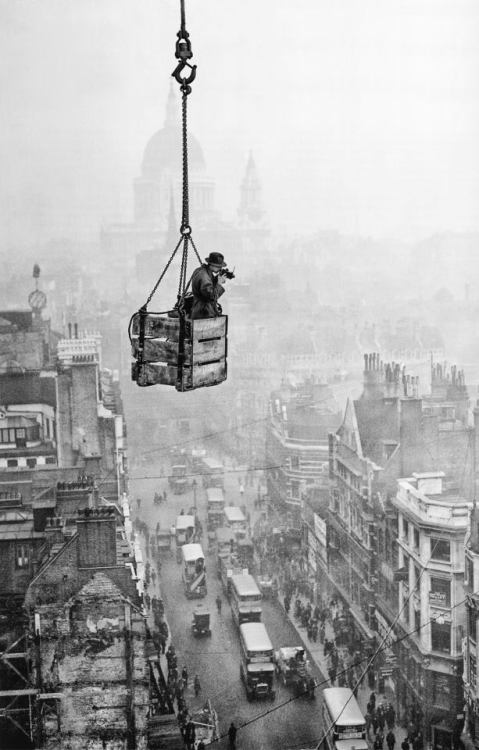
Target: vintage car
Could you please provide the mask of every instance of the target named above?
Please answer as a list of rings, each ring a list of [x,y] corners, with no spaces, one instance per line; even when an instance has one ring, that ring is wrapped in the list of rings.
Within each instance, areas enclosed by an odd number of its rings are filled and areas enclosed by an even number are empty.
[[[286,646],[275,651],[274,658],[277,674],[282,681],[284,685],[291,686],[294,688],[296,695],[308,695],[308,697],[314,697],[314,679],[310,672],[308,659],[307,661],[304,647],[300,646]]]

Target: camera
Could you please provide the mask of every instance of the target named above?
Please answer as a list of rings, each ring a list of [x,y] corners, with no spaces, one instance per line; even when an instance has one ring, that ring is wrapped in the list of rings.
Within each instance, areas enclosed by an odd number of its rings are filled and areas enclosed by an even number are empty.
[[[227,279],[231,279],[235,278],[235,274],[234,271],[231,271],[227,268],[223,268],[221,272],[221,275],[225,276]]]

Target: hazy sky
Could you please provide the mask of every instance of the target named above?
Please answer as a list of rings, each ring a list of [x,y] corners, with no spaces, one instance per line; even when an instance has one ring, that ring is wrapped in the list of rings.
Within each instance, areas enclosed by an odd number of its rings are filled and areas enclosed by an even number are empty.
[[[479,1],[469,0],[186,0],[187,18],[198,74],[189,104],[191,129],[203,145],[209,173],[217,180],[217,204],[227,217],[235,215],[238,187],[250,148],[257,159],[272,226],[300,233],[315,227],[382,236],[420,237],[441,230],[479,230]],[[95,236],[102,223],[132,219],[132,181],[139,173],[144,146],[154,131],[162,126],[179,21],[179,0],[0,0],[1,177],[0,182],[2,247],[34,233],[43,238],[62,235]]]

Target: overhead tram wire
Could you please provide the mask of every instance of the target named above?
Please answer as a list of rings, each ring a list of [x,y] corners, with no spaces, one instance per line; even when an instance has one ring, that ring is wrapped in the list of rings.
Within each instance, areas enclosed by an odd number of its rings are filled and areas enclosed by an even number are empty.
[[[381,642],[371,657],[365,657],[366,665],[361,675],[356,681],[349,700],[345,704],[341,712],[336,718],[336,720],[340,717],[366,674],[369,668],[374,662],[378,655],[390,647],[385,645],[390,634],[410,600],[416,589],[429,563],[432,559],[437,546],[442,539],[439,535],[429,557],[422,566],[422,570],[410,592]],[[287,705],[298,699],[307,693],[306,691],[292,697],[279,705],[271,708],[256,717],[243,723],[238,729],[245,727]],[[439,616],[430,618],[418,628],[408,632],[402,637],[396,638],[396,642],[400,642],[417,632],[431,623],[437,621],[442,615],[437,615]],[[318,748],[323,744],[333,725],[333,723],[322,736],[315,746]],[[465,598],[451,607],[451,611],[467,602],[467,596]],[[322,684],[329,684],[329,680],[326,680],[322,683],[315,684],[315,689]],[[361,660],[352,666],[356,666],[364,660]],[[228,735],[223,735],[220,740]],[[465,461],[468,459],[466,453]]]
[[[274,706],[241,724],[238,728],[239,730],[254,723],[301,698],[308,694],[307,690],[293,696],[279,704]],[[441,618],[441,615],[433,617],[421,624],[419,628],[415,628],[407,632],[402,636],[396,638],[396,642],[400,643],[421,630],[425,627]],[[314,689],[329,685],[329,681],[326,677],[322,682],[315,683]],[[451,606],[451,611],[461,606],[467,602],[467,597]],[[361,664],[365,661],[369,661],[370,657],[365,657],[355,662],[352,666],[357,666]],[[386,651],[390,646],[384,646],[377,650],[375,656]],[[228,736],[227,733],[222,735],[216,740],[212,741],[211,745]],[[345,674],[349,671],[349,667],[339,674]],[[220,654],[225,654],[230,652],[214,652]],[[197,653],[210,653],[208,652],[194,652]],[[474,593],[479,595],[479,590]],[[320,741],[316,744],[319,748]]]
[[[318,748],[323,744],[333,727],[335,722],[343,713],[358,687],[362,681],[378,655],[383,649],[384,644],[388,641],[389,636],[398,622],[403,612],[408,605],[413,595],[417,589],[429,563],[433,560],[434,553],[439,543],[445,538],[439,534],[435,537],[436,541],[431,551],[428,559],[423,564],[420,560],[421,570],[409,594],[405,600],[387,631],[383,637],[379,645],[368,661],[362,673],[356,681],[353,689],[351,695],[344,705],[339,714],[324,733],[317,745]],[[469,459],[467,451],[464,458],[464,474],[467,460]],[[464,603],[468,599],[466,598],[456,606]],[[429,623],[439,618],[430,618]]]
[[[260,466],[251,467],[247,469],[243,468],[224,470],[215,474],[211,474],[210,472],[194,472],[183,474],[182,477],[212,476],[225,475],[239,473],[243,474],[257,471],[262,471],[279,468],[284,468],[284,464],[274,464],[276,465]],[[167,479],[175,477],[171,474],[163,474],[159,475],[154,475],[132,476],[129,477],[130,481],[137,481],[147,479]]]

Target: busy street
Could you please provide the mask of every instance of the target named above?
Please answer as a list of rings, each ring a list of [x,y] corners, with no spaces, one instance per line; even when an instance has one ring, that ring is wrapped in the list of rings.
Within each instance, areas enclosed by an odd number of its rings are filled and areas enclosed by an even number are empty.
[[[225,736],[232,720],[239,729],[238,746],[263,748],[312,747],[321,736],[320,699],[319,692],[313,701],[307,695],[294,699],[292,692],[277,680],[275,701],[248,703],[239,675],[240,653],[238,630],[233,622],[229,604],[217,575],[217,565],[214,548],[208,549],[206,533],[203,540],[205,547],[208,592],[205,599],[200,600],[210,612],[212,638],[195,639],[191,627],[197,600],[187,600],[182,591],[181,568],[176,562],[174,540],[169,552],[161,556],[161,573],[151,588],[149,596],[157,595],[163,598],[168,623],[177,654],[180,671],[186,665],[189,681],[185,694],[188,706],[193,709],[209,698],[218,714],[220,723],[220,734]],[[144,521],[153,532],[159,522],[161,528],[171,528],[182,509],[186,512],[194,502],[193,489],[182,495],[173,495],[166,479],[139,479],[132,481],[132,496],[141,498],[140,508],[136,507],[135,514]],[[277,601],[265,598],[262,602],[262,618],[275,647],[301,645],[297,633]],[[241,482],[245,474],[240,470],[225,474],[226,503],[244,503],[250,511],[252,522],[256,511],[254,501],[257,494],[257,482],[244,488]],[[201,484],[196,493],[199,517],[206,530],[206,513],[205,492]],[[149,462],[145,474],[159,476],[167,464]],[[153,501],[155,492],[166,492],[167,500],[158,506]],[[195,697],[194,675],[200,676],[201,692]],[[319,684],[323,679],[318,669],[313,666],[313,673]],[[216,602],[218,595],[223,603],[219,612]],[[141,472],[136,469],[133,476]]]

